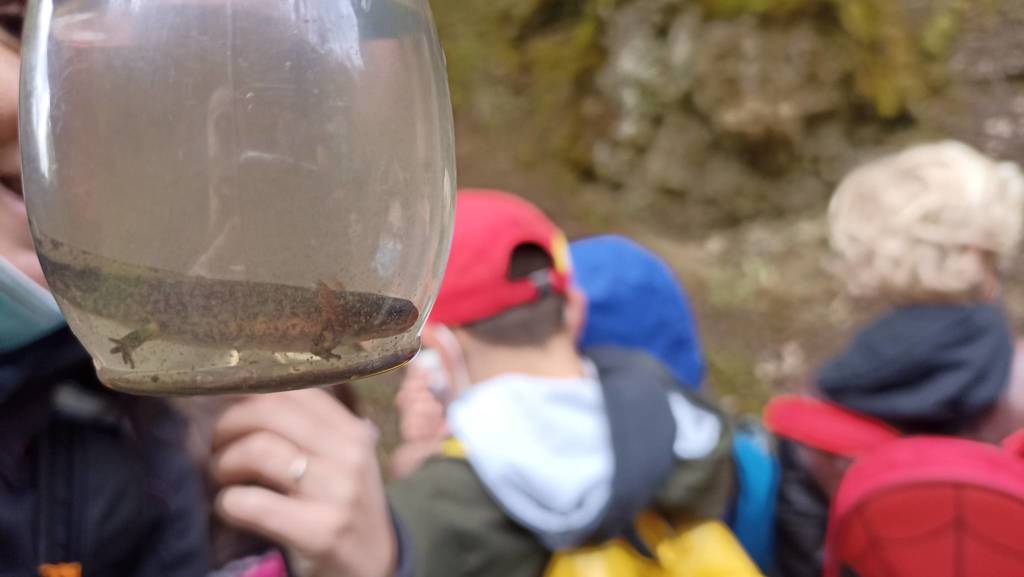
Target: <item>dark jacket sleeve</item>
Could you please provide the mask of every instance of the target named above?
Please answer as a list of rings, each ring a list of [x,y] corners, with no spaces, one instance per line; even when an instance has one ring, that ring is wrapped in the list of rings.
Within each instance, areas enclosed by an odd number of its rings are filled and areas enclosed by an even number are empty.
[[[206,575],[209,570],[207,510],[199,472],[187,452],[185,439],[186,427],[184,420],[168,404],[151,399],[144,399],[149,405],[145,410],[147,420],[144,441],[148,464],[150,495],[162,512],[145,548],[147,552],[141,561],[134,577],[197,577]]]
[[[500,575],[504,577],[535,577],[542,574],[550,556],[532,535],[508,519],[473,473],[468,463],[458,459],[435,458],[428,461],[416,474],[389,487],[389,499],[399,532],[399,566],[406,565],[406,571],[399,577],[474,577],[484,575]]]
[[[0,561],[0,574],[32,575],[41,563],[81,562],[85,577],[115,575],[129,577],[201,577],[207,573],[205,505],[198,484],[198,472],[185,454],[184,423],[165,402],[115,393],[99,383],[90,357],[66,327],[32,345],[0,357],[0,443],[6,450],[0,461]]]

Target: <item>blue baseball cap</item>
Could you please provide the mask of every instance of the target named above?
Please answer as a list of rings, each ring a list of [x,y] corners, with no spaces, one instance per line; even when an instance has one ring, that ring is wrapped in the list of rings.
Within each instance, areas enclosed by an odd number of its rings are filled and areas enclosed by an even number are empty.
[[[705,366],[692,311],[683,289],[668,265],[646,248],[624,237],[608,235],[582,239],[571,243],[570,247],[576,282],[588,299],[587,319],[580,341],[581,350],[596,346],[616,346],[643,350],[665,364],[683,388],[698,389],[703,383]]]

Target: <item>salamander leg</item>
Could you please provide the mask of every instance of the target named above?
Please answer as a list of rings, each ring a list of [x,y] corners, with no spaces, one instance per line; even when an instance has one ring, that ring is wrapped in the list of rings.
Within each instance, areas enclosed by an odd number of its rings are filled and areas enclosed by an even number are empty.
[[[323,281],[316,282],[316,288],[320,310],[321,317],[325,322],[329,322],[335,320],[336,310],[335,297],[330,287]]]
[[[332,351],[341,344],[341,336],[336,327],[337,313],[334,295],[327,284],[321,281],[316,284],[320,309],[322,328],[313,342],[311,352],[322,359],[329,360],[336,360],[342,358]]]
[[[159,333],[158,326],[154,323],[150,323],[141,329],[135,330],[119,339],[109,338],[116,346],[109,351],[113,354],[120,354],[124,363],[135,369],[135,363],[132,355],[136,349],[140,347]]]
[[[338,355],[332,351],[340,345],[340,340],[339,336],[333,327],[333,323],[325,323],[320,332],[314,340],[311,352],[315,355],[326,360],[337,360],[342,358]]]

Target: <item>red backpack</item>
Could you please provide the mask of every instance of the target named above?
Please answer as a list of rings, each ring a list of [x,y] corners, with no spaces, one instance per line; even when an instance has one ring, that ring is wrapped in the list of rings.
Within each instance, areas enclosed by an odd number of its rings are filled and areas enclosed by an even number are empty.
[[[853,459],[832,502],[826,545],[825,577],[840,577],[842,567],[849,567],[861,577],[1024,577],[1024,432],[1012,437],[1001,447],[950,437],[902,437],[886,424],[820,400],[786,395],[771,402],[765,412],[765,423],[777,434],[815,448]]]

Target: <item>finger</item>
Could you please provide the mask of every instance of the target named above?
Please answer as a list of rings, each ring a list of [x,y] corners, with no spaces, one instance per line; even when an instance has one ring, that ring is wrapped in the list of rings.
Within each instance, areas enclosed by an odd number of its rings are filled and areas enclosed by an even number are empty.
[[[342,403],[333,395],[326,390],[312,388],[281,393],[282,396],[286,396],[298,405],[305,408],[312,415],[316,415],[321,422],[328,423],[333,423],[337,421],[344,421],[350,424],[358,423],[361,419],[357,417]]]
[[[426,401],[430,404],[441,405],[434,393],[426,386],[420,388],[412,389],[405,391],[405,399],[408,401],[417,403]]]
[[[409,415],[443,415],[445,412],[445,406],[438,400],[436,396],[427,390],[423,390],[409,393],[398,408],[400,412],[400,416]]]
[[[402,406],[407,406],[427,401],[433,404],[441,404],[434,392],[425,384],[422,385],[416,384],[400,391],[396,398],[396,404]]]
[[[263,431],[249,434],[225,446],[211,458],[210,467],[213,478],[219,485],[227,485],[256,482],[284,492],[289,492],[297,490],[300,479],[295,477],[299,474],[305,475],[306,471],[296,472],[296,466],[306,459],[303,469],[308,469],[310,459],[292,443],[277,435]]]
[[[233,487],[222,492],[217,499],[217,513],[231,525],[262,536],[309,561],[317,567],[316,574],[331,575],[384,575],[393,573],[396,551],[394,530],[388,515],[386,502],[378,483],[376,492],[372,491],[356,501],[338,506],[280,495],[266,489],[249,487]]]
[[[408,394],[394,404],[400,420],[407,415],[414,415],[426,412],[443,412],[444,408],[435,396],[428,391]]]
[[[305,438],[315,438],[308,415],[287,396],[279,395],[267,395],[265,396],[251,396],[232,405],[225,410],[214,425],[213,443],[215,451],[244,436],[255,432],[264,431],[272,432],[300,446]]]
[[[281,492],[339,503],[348,502],[353,492],[352,487],[360,481],[378,474],[375,450],[372,440],[376,433],[372,423],[365,423],[363,429],[367,443],[353,444],[342,454],[331,456],[319,456],[307,453],[287,440],[267,431],[253,433],[224,446],[210,461],[215,481],[222,485],[258,483]]]
[[[441,403],[435,396],[425,390],[422,394],[408,395],[397,408],[401,417],[405,415],[432,414],[444,414],[444,407]]]
[[[434,438],[441,434],[441,429],[446,425],[443,411],[432,409],[428,407],[423,407],[415,411],[408,411],[400,415],[400,432],[403,440],[411,441]]]
[[[429,375],[426,370],[417,366],[413,365],[408,367],[406,375],[402,381],[398,392],[395,398],[395,404],[400,406],[406,403],[411,399],[422,394],[430,394],[429,383]]]
[[[321,503],[283,495],[265,488],[235,486],[223,490],[216,498],[216,509],[219,516],[230,525],[262,536],[274,542],[313,556],[320,556],[331,547],[333,538],[338,532],[339,514],[334,507],[326,507]]]
[[[350,414],[334,400],[328,398],[324,402],[334,404],[336,410],[326,418],[321,411],[314,411],[305,403],[301,403],[293,396],[274,395],[248,399],[229,408],[217,422],[214,429],[213,445],[217,449],[245,435],[260,431],[268,431],[283,437],[307,453],[329,455],[345,450],[350,443],[360,441],[364,428],[361,421]]]

